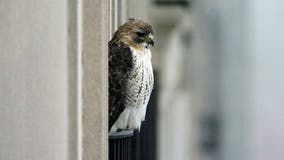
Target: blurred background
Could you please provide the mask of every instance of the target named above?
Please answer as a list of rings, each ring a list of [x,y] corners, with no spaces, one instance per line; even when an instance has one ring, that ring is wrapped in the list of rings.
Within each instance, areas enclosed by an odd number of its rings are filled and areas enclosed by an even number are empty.
[[[284,160],[284,1],[276,0],[133,0],[66,0],[62,1],[52,0],[8,1],[0,0],[0,51],[0,160],[82,160],[82,154],[84,160],[97,160],[107,158],[99,155],[107,155],[106,128],[107,120],[106,93],[106,63],[107,42],[116,28],[131,17],[144,19],[153,25],[155,33],[155,45],[152,49],[152,59],[157,78],[154,98],[151,100],[152,111],[148,111],[145,125],[150,125],[150,130],[143,129],[151,135],[150,144],[151,158],[157,160]],[[82,87],[82,69],[85,76],[89,75]],[[83,70],[81,64],[82,58],[83,53]],[[104,32],[109,29],[109,33]]]
[[[284,17],[283,2],[276,0],[267,1],[259,0],[213,0],[150,0],[144,3],[145,7],[139,16],[139,12],[130,13],[130,17],[141,17],[149,20],[154,27],[155,31],[156,46],[152,49],[154,66],[159,76],[158,80],[157,143],[157,160],[266,160],[270,159],[279,160],[284,159],[284,61],[284,30]],[[137,1],[130,5],[135,5]]]

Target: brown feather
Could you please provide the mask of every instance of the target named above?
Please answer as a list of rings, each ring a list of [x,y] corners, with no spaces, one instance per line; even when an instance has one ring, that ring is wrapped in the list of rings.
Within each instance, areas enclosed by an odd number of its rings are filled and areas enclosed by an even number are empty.
[[[143,50],[145,48],[133,40],[137,37],[137,32],[147,32],[153,34],[152,27],[147,23],[140,20],[131,19],[123,25],[119,27],[117,31],[114,33],[113,37],[109,43],[109,76],[109,130],[118,118],[121,113],[125,108],[125,102],[127,98],[126,96],[127,84],[128,80],[132,78],[136,79],[137,74],[139,72],[134,70],[135,60],[132,54],[131,48],[139,50]],[[134,71],[138,72],[132,77],[131,75]],[[140,90],[137,96],[141,93],[141,88]]]
[[[112,40],[116,40],[124,44],[124,45],[132,47],[138,50],[143,50],[144,48],[144,47],[135,42],[134,39],[137,35],[136,33],[138,32],[145,31],[153,34],[153,30],[151,25],[141,20],[130,18],[126,23],[119,27],[117,31],[115,32],[113,37]]]

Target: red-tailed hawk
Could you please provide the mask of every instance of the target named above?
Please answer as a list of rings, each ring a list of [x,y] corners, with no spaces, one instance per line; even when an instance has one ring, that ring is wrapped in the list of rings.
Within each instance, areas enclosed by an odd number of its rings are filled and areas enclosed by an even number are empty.
[[[120,130],[131,129],[136,129],[140,130],[141,122],[145,119],[146,109],[153,87],[154,80],[153,75],[153,71],[151,61],[151,52],[149,46],[154,46],[153,33],[152,26],[142,20],[130,19],[126,23],[119,27],[117,31],[114,33],[113,37],[109,42],[109,128],[110,132],[116,132]]]

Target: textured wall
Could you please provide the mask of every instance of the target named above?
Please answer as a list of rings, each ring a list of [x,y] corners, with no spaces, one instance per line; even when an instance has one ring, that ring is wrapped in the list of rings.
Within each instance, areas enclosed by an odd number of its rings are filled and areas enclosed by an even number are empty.
[[[14,0],[6,1],[2,0],[0,3],[0,13],[1,17],[0,30],[0,46],[1,50],[0,59],[0,128],[0,159],[7,160],[67,160],[67,56],[67,20],[66,1],[48,0],[40,0],[18,1]]]
[[[107,160],[108,132],[107,126],[108,121],[107,118],[108,114],[107,95],[107,82],[108,78],[107,69],[108,63],[107,58],[108,52],[107,48],[110,27],[109,26],[110,21],[109,10],[109,1],[101,0],[97,1],[89,0],[84,0],[82,5],[83,7],[82,18],[83,22],[82,31],[83,29],[82,40],[83,80],[83,144],[83,160]]]

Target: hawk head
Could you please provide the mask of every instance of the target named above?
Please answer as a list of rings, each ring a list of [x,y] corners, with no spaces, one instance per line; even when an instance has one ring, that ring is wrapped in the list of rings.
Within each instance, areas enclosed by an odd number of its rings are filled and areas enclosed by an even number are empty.
[[[151,25],[141,20],[131,18],[124,24],[118,28],[113,37],[113,41],[115,38],[115,40],[124,44],[130,47],[132,47],[136,49],[143,49],[147,48],[151,45],[152,46],[154,46],[154,35],[153,30]]]

